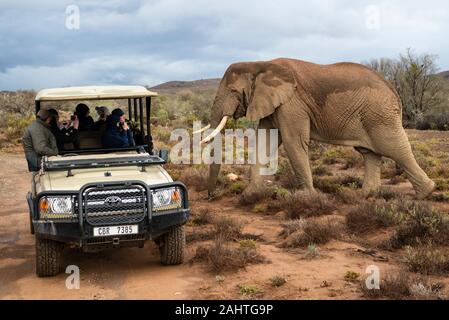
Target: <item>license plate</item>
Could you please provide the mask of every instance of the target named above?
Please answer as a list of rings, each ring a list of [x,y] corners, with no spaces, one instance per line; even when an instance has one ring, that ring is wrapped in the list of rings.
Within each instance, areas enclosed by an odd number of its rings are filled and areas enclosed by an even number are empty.
[[[137,234],[138,232],[138,225],[127,225],[123,226],[115,226],[99,227],[95,227],[93,231],[95,237],[96,236],[109,236],[122,235]]]

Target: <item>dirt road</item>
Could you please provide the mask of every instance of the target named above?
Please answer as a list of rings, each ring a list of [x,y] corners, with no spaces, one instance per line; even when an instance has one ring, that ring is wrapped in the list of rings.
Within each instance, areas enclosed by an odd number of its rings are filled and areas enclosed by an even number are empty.
[[[81,271],[81,286],[79,290],[67,290],[65,284],[67,274],[63,273],[53,278],[37,278],[34,269],[34,238],[29,231],[28,212],[25,197],[29,187],[29,174],[26,169],[26,163],[21,152],[13,154],[0,154],[0,192],[2,201],[0,209],[0,299],[180,299],[203,298],[239,299],[243,297],[238,289],[238,285],[247,284],[256,284],[263,289],[263,298],[286,299],[335,299],[362,298],[358,283],[344,281],[344,276],[347,271],[358,272],[363,278],[367,266],[374,264],[380,268],[381,272],[397,269],[399,263],[396,257],[385,251],[373,256],[361,253],[362,247],[353,243],[334,240],[320,248],[320,258],[304,259],[304,250],[289,251],[279,247],[279,233],[283,219],[275,215],[266,215],[249,212],[248,208],[241,208],[234,197],[226,197],[216,202],[207,202],[205,193],[191,192],[191,206],[194,211],[207,206],[214,214],[231,216],[246,222],[244,232],[261,234],[263,239],[260,243],[259,250],[271,262],[262,264],[251,265],[236,272],[227,272],[218,282],[215,274],[206,271],[204,264],[191,261],[199,242],[192,242],[187,244],[187,262],[179,266],[162,266],[159,262],[159,254],[153,243],[147,243],[143,249],[126,248],[95,253],[83,253],[71,250],[65,253],[64,265],[78,265]],[[268,279],[277,275],[284,277],[288,282],[279,289],[268,285]]]

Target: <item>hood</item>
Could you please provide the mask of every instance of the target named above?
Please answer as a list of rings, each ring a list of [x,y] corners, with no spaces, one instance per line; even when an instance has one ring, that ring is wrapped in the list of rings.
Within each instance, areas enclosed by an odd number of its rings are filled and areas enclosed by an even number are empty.
[[[156,164],[145,167],[145,171],[141,172],[139,167],[133,165],[121,167],[94,168],[90,169],[71,169],[73,176],[67,177],[67,170],[55,171],[46,171],[39,179],[40,182],[37,186],[37,192],[61,190],[72,191],[78,191],[84,185],[88,183],[115,182],[122,182],[133,180],[141,181],[150,186],[156,184],[167,183],[173,181],[169,174],[159,165]],[[78,156],[76,158],[90,158],[93,156],[86,156],[82,157]],[[106,155],[98,155],[95,157],[106,157]],[[57,159],[60,157],[52,157],[50,159]],[[127,156],[123,154],[114,156]],[[65,159],[70,159],[70,156]]]

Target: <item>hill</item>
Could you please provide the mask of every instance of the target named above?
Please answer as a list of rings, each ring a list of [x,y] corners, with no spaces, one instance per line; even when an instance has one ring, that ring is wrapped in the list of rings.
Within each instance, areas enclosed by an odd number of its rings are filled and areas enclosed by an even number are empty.
[[[438,75],[443,77],[444,79],[449,81],[449,70],[447,71],[445,71],[438,73]]]
[[[215,91],[218,87],[220,80],[219,78],[215,78],[211,79],[205,79],[190,81],[170,81],[148,88],[162,94],[176,94],[184,90],[189,90],[195,92]]]

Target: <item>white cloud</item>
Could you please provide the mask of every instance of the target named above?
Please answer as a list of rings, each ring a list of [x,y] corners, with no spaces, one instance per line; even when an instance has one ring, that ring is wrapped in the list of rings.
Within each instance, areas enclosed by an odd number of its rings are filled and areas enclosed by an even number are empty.
[[[0,6],[0,89],[33,88],[64,85],[119,82],[148,83],[178,79],[191,79],[222,75],[228,64],[240,60],[269,59],[281,56],[310,60],[320,63],[330,63],[338,61],[360,61],[383,56],[394,57],[410,46],[418,51],[439,54],[441,69],[449,69],[449,44],[444,40],[449,29],[449,4],[443,0],[411,1],[332,0],[312,1],[276,0],[217,1],[205,0],[188,1],[174,0],[93,1],[89,0],[47,0],[26,2],[3,0]],[[74,31],[65,29],[65,7],[70,3],[80,6],[81,29]],[[366,8],[372,5],[379,10],[379,28],[372,29],[366,28],[367,16]]]

